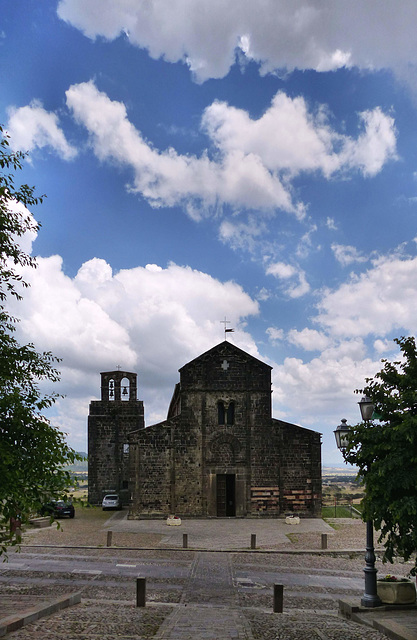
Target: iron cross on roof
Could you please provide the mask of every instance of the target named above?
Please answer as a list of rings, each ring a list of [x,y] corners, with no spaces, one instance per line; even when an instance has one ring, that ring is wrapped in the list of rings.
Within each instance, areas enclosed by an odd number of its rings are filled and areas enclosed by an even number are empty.
[[[226,319],[226,315],[223,321],[220,321],[220,323],[224,324],[225,341],[226,339],[227,341],[227,333],[231,332],[235,332],[233,328],[227,328],[227,324],[228,324],[232,323]]]

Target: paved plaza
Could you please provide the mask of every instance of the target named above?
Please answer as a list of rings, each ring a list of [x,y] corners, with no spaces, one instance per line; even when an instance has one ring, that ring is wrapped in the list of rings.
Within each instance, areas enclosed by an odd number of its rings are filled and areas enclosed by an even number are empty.
[[[339,600],[358,604],[363,591],[363,553],[355,551],[364,532],[362,523],[340,521],[337,529],[322,520],[301,520],[300,525],[287,525],[284,520],[189,520],[176,527],[168,527],[164,521],[128,521],[124,512],[111,515],[95,514],[95,520],[85,516],[61,523],[64,531],[59,532],[50,527],[25,536],[21,553],[10,552],[8,563],[0,564],[0,633],[6,619],[28,623],[5,636],[12,639],[97,640],[230,640],[383,640],[387,637],[409,640],[417,638],[417,611],[380,611],[376,614],[357,612],[348,620],[338,615]],[[146,577],[146,607],[136,607],[136,581],[138,577]],[[273,613],[273,584],[284,586],[283,612]],[[322,533],[328,536],[328,550],[321,550]],[[398,565],[395,570],[405,575],[407,565]],[[256,551],[250,548],[252,535],[256,535]],[[106,546],[110,530],[112,534],[111,548]],[[187,534],[188,549],[183,549],[184,534]],[[344,542],[349,550],[339,548]]]

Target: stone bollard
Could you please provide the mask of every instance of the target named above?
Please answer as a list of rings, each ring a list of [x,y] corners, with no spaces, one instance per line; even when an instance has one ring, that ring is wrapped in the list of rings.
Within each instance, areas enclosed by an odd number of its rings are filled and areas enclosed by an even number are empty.
[[[283,585],[278,584],[274,584],[273,608],[273,613],[282,613],[283,611]]]
[[[256,534],[251,534],[251,549],[256,549]]]
[[[108,531],[107,534],[107,547],[111,547],[112,543],[112,531]]]
[[[186,549],[188,548],[188,534],[184,533],[183,536],[183,548]]]
[[[136,581],[136,607],[145,607],[146,603],[146,578],[137,578]]]
[[[327,534],[321,534],[321,549],[323,550],[327,549]]]

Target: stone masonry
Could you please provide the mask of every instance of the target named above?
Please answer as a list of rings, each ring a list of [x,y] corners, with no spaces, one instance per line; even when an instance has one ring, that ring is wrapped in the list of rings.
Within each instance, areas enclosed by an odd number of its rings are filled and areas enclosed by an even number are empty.
[[[271,417],[271,367],[225,340],[180,369],[180,382],[176,385],[166,421],[144,429],[141,423],[129,435],[131,501],[129,519],[163,517],[173,514],[183,517],[275,517],[289,513],[307,516],[319,516],[321,508],[321,437],[318,433]]]
[[[144,411],[143,402],[137,399],[137,374],[121,371],[101,372],[101,400],[90,402],[88,422],[88,468],[89,488],[88,497],[90,504],[101,504],[102,499],[106,493],[119,493],[124,504],[129,504],[131,492],[129,484],[129,433],[138,429],[144,429]]]

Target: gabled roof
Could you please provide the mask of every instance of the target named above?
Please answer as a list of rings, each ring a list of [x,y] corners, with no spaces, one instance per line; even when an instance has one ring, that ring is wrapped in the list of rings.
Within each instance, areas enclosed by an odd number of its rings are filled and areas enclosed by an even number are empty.
[[[193,364],[202,359],[206,359],[213,355],[216,355],[216,351],[222,356],[237,354],[242,358],[247,361],[252,361],[257,364],[272,370],[272,367],[244,351],[233,344],[225,340],[189,362],[179,369],[179,373],[185,368]]]

